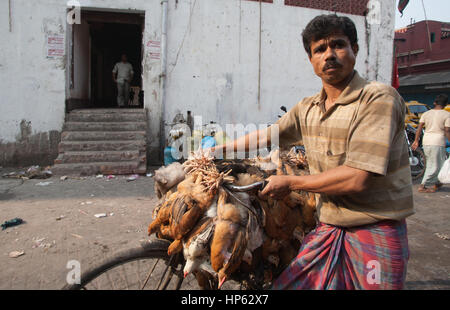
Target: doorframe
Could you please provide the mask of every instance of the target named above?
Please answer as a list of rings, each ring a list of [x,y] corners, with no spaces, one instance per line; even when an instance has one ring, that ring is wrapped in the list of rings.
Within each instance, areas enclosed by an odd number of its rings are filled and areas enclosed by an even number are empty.
[[[144,10],[122,9],[99,8],[93,7],[83,7],[81,10],[81,18],[88,22],[97,22],[141,25],[142,32],[141,33],[141,44],[142,48],[141,53],[141,60],[138,65],[141,67],[141,75],[143,75],[144,66],[145,44],[145,21],[146,15]],[[74,52],[75,41],[74,34],[74,26],[70,24],[67,24],[66,31],[66,57],[67,61],[66,74],[66,94],[65,107],[66,113],[78,108],[80,103],[77,103],[77,99],[69,98],[71,91],[74,87],[74,73],[75,69]],[[88,101],[91,102],[92,98],[92,37],[89,35],[89,76]],[[143,79],[141,76],[141,91],[143,91]],[[68,8],[66,14],[69,12]]]

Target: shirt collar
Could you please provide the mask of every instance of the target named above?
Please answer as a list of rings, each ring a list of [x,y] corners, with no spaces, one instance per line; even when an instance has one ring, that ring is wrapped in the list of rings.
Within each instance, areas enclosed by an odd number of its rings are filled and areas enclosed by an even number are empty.
[[[363,89],[368,83],[365,79],[361,77],[355,69],[353,78],[344,90],[337,99],[335,104],[339,104],[343,105],[351,103],[357,100],[360,96]],[[318,93],[314,98],[312,103],[317,104],[324,102],[326,99],[326,94],[324,89],[322,88],[321,92]]]

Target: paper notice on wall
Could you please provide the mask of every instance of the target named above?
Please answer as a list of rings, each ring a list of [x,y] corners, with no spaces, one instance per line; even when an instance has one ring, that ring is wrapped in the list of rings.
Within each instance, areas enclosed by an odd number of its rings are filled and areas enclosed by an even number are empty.
[[[150,40],[147,44],[148,50],[149,48],[149,53],[150,59],[152,59],[159,60],[161,57],[161,42],[159,41],[154,41]]]
[[[63,57],[65,52],[65,43],[64,36],[62,35],[48,35],[47,38],[47,58],[50,58]]]

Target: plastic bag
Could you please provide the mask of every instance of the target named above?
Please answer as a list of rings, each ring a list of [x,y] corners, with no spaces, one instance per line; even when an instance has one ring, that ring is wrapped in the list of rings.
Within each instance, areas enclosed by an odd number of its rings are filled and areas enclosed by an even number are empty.
[[[446,184],[450,184],[450,156],[444,163],[438,175],[438,178],[441,183]]]

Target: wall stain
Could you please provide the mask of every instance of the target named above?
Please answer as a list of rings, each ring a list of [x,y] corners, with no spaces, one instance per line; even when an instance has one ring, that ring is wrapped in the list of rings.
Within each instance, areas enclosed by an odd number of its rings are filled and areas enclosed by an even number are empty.
[[[61,139],[61,133],[57,131],[41,132],[33,134],[31,122],[23,119],[20,124],[20,133],[16,137],[16,142],[0,143],[0,165],[4,167],[12,167],[38,165],[44,166],[48,165],[52,165],[58,154],[58,146]]]

